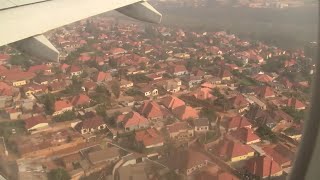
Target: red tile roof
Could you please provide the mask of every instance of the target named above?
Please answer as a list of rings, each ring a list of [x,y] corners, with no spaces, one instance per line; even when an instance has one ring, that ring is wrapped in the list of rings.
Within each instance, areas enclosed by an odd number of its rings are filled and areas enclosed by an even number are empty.
[[[10,55],[6,54],[0,54],[0,61],[5,61],[9,59],[10,57]]]
[[[241,108],[245,107],[249,105],[249,103],[243,95],[240,94],[235,96],[231,98],[230,99],[230,104],[234,106],[236,108]]]
[[[286,105],[292,107],[296,109],[305,109],[306,107],[302,102],[295,98],[290,98],[286,101]]]
[[[201,100],[205,100],[209,99],[214,100],[218,98],[216,97],[215,96],[211,94],[212,90],[213,89],[207,88],[202,88],[198,89],[194,94],[193,92],[193,96],[197,99]]]
[[[45,116],[41,115],[38,116],[32,117],[31,117],[25,120],[25,125],[26,129],[29,129],[39,124],[44,123],[48,123],[48,121]]]
[[[171,72],[172,70],[172,73],[187,72],[187,70],[185,66],[183,65],[175,65],[174,67],[173,65]]]
[[[175,133],[180,131],[184,131],[190,129],[191,129],[191,128],[187,122],[177,122],[166,126],[169,133]]]
[[[161,101],[164,106],[169,109],[171,109],[171,110],[181,106],[185,105],[185,102],[178,98],[174,96],[168,96],[164,98]]]
[[[274,97],[275,95],[275,94],[271,87],[267,86],[260,86],[262,87],[257,87],[255,91],[258,96],[265,98]]]
[[[111,80],[112,78],[111,74],[108,72],[99,72],[95,77],[94,81],[95,80],[97,82],[101,82],[107,80]]]
[[[50,70],[50,67],[46,66],[48,65],[42,64],[41,65],[37,65],[31,66],[28,70],[28,72],[37,73],[37,72]]]
[[[231,160],[233,158],[246,155],[255,151],[249,146],[242,143],[227,139],[225,139],[220,142],[217,147],[218,152],[217,150],[218,155],[227,159],[227,160]]]
[[[123,122],[125,128],[132,126],[139,126],[141,124],[145,124],[150,122],[146,119],[146,118],[142,116],[138,113],[134,111],[131,112],[125,115],[122,115],[118,116],[117,120],[118,124],[119,122]]]
[[[71,73],[76,72],[82,71],[81,70],[81,68],[80,67],[76,65],[72,65],[70,69],[70,71]]]
[[[158,131],[152,128],[151,128],[149,129],[148,129],[136,132],[135,135],[135,140],[138,142],[142,142],[145,147],[147,146],[159,144],[164,142],[163,138],[160,136]]]
[[[198,111],[190,106],[187,106],[183,105],[185,106],[180,106],[172,110],[172,113],[180,119],[182,120],[186,120],[190,118],[195,119],[199,118]]]
[[[237,116],[230,118],[227,122],[225,126],[228,129],[232,129],[244,127],[251,127],[252,125],[248,120],[247,118],[239,115],[240,116]]]
[[[55,102],[55,111],[59,111],[65,108],[73,107],[72,106],[72,105],[69,101],[63,100],[59,100]]]
[[[264,178],[275,175],[276,174],[282,171],[282,170],[279,164],[270,158],[266,156],[261,156],[254,158],[247,161],[246,168],[250,173],[258,176]]]
[[[257,81],[265,83],[269,83],[273,81],[273,78],[265,74],[258,74],[253,77],[253,78]]]
[[[159,104],[154,101],[145,101],[143,105],[139,108],[138,112],[144,116],[149,119],[149,118],[153,119],[151,118],[162,118],[164,115],[163,111],[162,110],[162,109]]]
[[[103,117],[97,116],[94,117],[89,119],[86,119],[78,124],[77,127],[78,130],[85,129],[93,129],[91,128],[95,129],[104,124],[105,124],[105,123],[102,118]]]
[[[2,76],[5,76],[5,80],[8,81],[12,82],[24,80],[29,80],[35,77],[35,74],[31,72],[26,72],[16,69],[12,70],[9,70],[4,72],[0,72],[1,77]]]
[[[220,74],[220,78],[229,78],[230,77],[231,79],[232,75],[233,74],[229,73],[231,72],[225,69],[224,69],[222,70],[221,70]]]
[[[114,48],[110,50],[110,53],[114,55],[121,54],[125,53],[127,51],[121,48]]]
[[[269,156],[280,165],[282,166],[291,165],[292,160],[294,155],[289,149],[280,144],[277,145],[273,147],[271,146],[264,147],[263,150]]]
[[[260,137],[255,134],[251,128],[249,128],[243,127],[231,132],[231,135],[238,139],[242,142],[247,143],[245,144],[249,144],[256,141],[260,141]]]
[[[80,94],[75,96],[71,99],[71,103],[73,106],[77,106],[87,104],[90,102],[90,98],[86,95],[84,94]]]
[[[13,94],[13,87],[9,85],[4,82],[1,82],[0,80],[0,96],[12,96]]]

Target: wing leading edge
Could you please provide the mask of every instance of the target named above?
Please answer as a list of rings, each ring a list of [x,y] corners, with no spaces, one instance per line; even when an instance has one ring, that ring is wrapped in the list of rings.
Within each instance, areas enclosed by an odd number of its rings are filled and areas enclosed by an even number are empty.
[[[38,57],[50,60],[57,60],[59,55],[58,51],[54,47],[42,34],[50,30],[96,15],[112,10],[116,10],[126,15],[134,18],[140,20],[155,23],[160,23],[162,15],[149,4],[145,1],[137,0],[52,0],[50,1],[44,1],[27,5],[13,7],[5,9],[0,9],[0,20],[1,24],[0,33],[0,46],[13,43],[21,50]],[[38,48],[31,48],[34,46]]]

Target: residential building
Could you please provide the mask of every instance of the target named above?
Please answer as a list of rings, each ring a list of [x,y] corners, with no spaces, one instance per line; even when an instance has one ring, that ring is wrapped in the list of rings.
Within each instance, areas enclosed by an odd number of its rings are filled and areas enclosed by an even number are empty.
[[[69,101],[65,100],[57,100],[56,102],[55,100],[54,108],[55,112],[52,115],[54,116],[59,115],[67,111],[71,111],[73,110],[73,106],[72,105]]]
[[[259,156],[257,157],[256,157],[247,161],[245,168],[248,172],[259,177],[264,179],[269,178],[276,177],[282,175],[283,171],[280,165],[268,156]]]
[[[151,148],[159,147],[164,145],[164,140],[163,138],[157,130],[153,128],[148,128],[150,129],[142,130],[135,132],[135,140],[138,144],[142,144],[144,148],[148,149]]]
[[[107,126],[103,120],[102,117],[98,116],[95,116],[95,117],[88,119],[86,119],[82,121],[75,126],[75,130],[76,129],[82,134],[88,134],[92,133],[105,129]]]
[[[203,133],[209,131],[209,123],[208,119],[204,118],[199,118],[201,119],[197,119],[193,120],[194,128],[195,133]]]
[[[181,120],[195,119],[199,118],[198,111],[190,106],[183,105],[173,109],[172,112],[173,114]]]
[[[157,102],[153,101],[145,101],[142,106],[138,109],[138,112],[145,117],[150,120],[156,120],[165,118],[169,115],[167,110],[165,108],[160,106]]]
[[[217,155],[218,155],[226,161],[236,162],[249,159],[250,158],[254,156],[255,152],[250,146],[243,144],[239,142],[227,139],[224,139],[220,141],[216,148],[217,150]]]
[[[178,98],[174,96],[168,96],[164,97],[161,101],[164,106],[169,109],[172,110],[178,107],[186,105],[185,104],[185,102]]]
[[[106,148],[101,150],[90,152],[88,154],[88,158],[91,163],[95,165],[98,164],[104,163],[111,164],[117,162],[120,158],[120,153],[118,148],[116,147],[108,147]]]
[[[146,128],[150,126],[149,122],[146,118],[142,116],[138,113],[134,111],[131,112],[127,114],[123,114],[118,116],[116,121],[117,123],[118,124],[123,126],[126,132],[127,131],[131,131]]]
[[[260,137],[255,134],[251,128],[245,127],[241,127],[243,128],[239,128],[231,132],[231,134],[232,136],[240,141],[245,144],[252,144],[260,142]]]
[[[223,124],[225,128],[229,131],[231,130],[235,130],[239,128],[246,127],[251,128],[252,124],[249,122],[247,118],[239,115],[238,116],[230,117],[232,118],[227,118],[225,122]]]
[[[192,138],[194,135],[194,129],[186,122],[177,122],[166,126],[166,128],[169,134],[169,137],[175,140],[186,140]]]
[[[27,119],[25,119],[25,128],[29,131],[33,131],[47,127],[48,127],[49,123],[45,116],[41,115],[33,117],[31,117]]]
[[[79,66],[75,65],[71,65],[70,70],[70,71],[71,76],[80,76],[83,72],[83,71]]]
[[[192,94],[196,99],[201,100],[208,100],[213,101],[218,98],[212,94],[212,89],[208,88],[200,88],[198,89],[193,93]]]

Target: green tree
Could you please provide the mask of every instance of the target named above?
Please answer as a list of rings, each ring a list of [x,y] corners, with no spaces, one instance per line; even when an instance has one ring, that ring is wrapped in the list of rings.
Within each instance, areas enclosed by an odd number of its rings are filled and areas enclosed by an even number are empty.
[[[16,56],[12,56],[9,61],[10,64],[13,65],[21,66],[23,68],[28,69],[31,65],[31,63],[28,58],[22,55],[14,55]]]
[[[120,94],[120,85],[119,81],[115,80],[114,79],[111,83],[111,90],[113,94],[114,94],[116,98],[119,98]]]
[[[95,109],[97,115],[101,116],[104,120],[107,120],[108,118],[106,111],[106,109],[105,105],[98,105]]]
[[[44,104],[43,102],[44,105],[46,114],[52,115],[55,110],[54,111],[55,97],[53,94],[49,93],[45,95],[44,96],[44,102],[43,100]]]
[[[54,169],[49,172],[47,176],[48,178],[48,180],[70,180],[71,178],[71,177],[68,172],[65,169],[61,168],[57,168],[59,169]]]

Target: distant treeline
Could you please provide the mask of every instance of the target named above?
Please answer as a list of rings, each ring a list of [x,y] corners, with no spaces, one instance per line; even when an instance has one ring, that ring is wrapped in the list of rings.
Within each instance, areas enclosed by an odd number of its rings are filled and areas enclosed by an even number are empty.
[[[212,31],[226,30],[236,34],[243,38],[254,39],[285,48],[294,48],[303,47],[307,42],[316,41],[317,35],[318,11],[317,7],[306,7],[283,9],[266,9],[240,8],[226,7],[216,6],[196,8],[178,7],[168,7],[158,6],[157,8],[163,15],[163,19],[162,24],[179,27],[190,28],[195,30]]]

